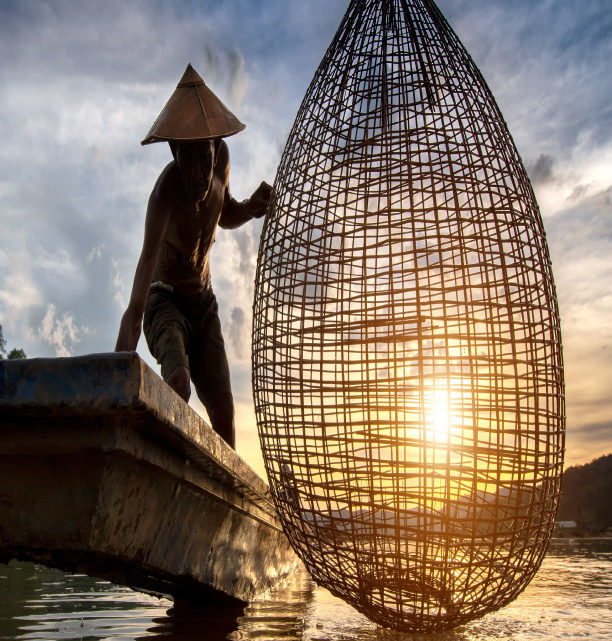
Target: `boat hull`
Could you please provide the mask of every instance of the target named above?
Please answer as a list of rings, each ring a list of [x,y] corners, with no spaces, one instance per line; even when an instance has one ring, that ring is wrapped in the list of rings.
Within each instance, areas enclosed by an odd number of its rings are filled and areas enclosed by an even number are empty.
[[[229,446],[133,353],[68,358],[3,361],[0,370],[0,562],[18,558],[85,573],[155,593],[191,597],[248,600],[294,570],[299,564],[280,526],[269,498],[267,486]]]

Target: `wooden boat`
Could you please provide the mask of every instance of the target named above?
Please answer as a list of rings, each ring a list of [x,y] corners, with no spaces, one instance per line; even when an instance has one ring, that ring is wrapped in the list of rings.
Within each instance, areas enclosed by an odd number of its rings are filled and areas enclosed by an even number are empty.
[[[14,558],[33,561],[71,571],[85,573],[155,593],[194,597],[248,600],[294,570],[299,563],[280,527],[265,482],[133,352],[67,358],[29,359],[0,362],[0,562]]]

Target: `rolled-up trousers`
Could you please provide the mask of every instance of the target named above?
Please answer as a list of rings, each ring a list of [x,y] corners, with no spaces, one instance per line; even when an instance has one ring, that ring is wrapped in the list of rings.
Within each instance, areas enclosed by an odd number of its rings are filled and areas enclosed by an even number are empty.
[[[228,362],[218,312],[217,302],[211,286],[196,294],[186,295],[177,293],[164,286],[157,288],[154,283],[148,298],[144,316],[143,327],[149,350],[161,366],[162,377],[166,380],[181,365],[188,369],[197,394],[208,412],[213,428],[230,446],[235,447],[234,407]]]

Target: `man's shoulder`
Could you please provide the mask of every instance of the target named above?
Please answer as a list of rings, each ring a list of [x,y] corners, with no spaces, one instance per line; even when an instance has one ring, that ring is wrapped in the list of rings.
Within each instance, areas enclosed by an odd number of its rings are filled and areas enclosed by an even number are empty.
[[[174,160],[167,164],[165,168],[161,172],[154,186],[150,197],[155,200],[165,201],[172,200],[173,195],[176,193],[177,181],[179,180],[178,169]]]
[[[219,139],[219,147],[217,152],[217,156],[216,163],[217,167],[224,169],[229,166],[230,159],[229,148],[227,144],[224,139]]]
[[[173,185],[179,177],[178,174],[178,168],[174,160],[172,160],[167,164],[161,172],[155,184],[154,189],[163,189]]]
[[[151,192],[148,203],[147,212],[147,220],[152,224],[160,223],[163,221],[168,221],[168,216],[171,217],[176,208],[177,181],[179,181],[178,170],[174,162],[172,160],[161,172]]]

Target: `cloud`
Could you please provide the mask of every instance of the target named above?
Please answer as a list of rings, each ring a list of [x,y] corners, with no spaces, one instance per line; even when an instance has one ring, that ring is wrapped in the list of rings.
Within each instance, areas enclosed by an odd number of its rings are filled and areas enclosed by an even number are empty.
[[[533,183],[550,182],[553,178],[553,168],[555,161],[553,157],[547,154],[540,154],[535,162],[528,169],[528,173]]]
[[[567,202],[573,202],[581,200],[585,196],[586,196],[590,189],[591,184],[577,184],[574,188],[570,194],[567,198]]]
[[[26,241],[23,231],[11,229],[5,226],[2,235],[4,248],[0,248],[0,323],[9,328],[14,333],[17,329],[18,325],[23,323],[23,316],[31,307],[41,304],[44,297],[33,273],[31,258],[25,247]]]
[[[77,327],[72,316],[66,312],[61,318],[56,318],[56,307],[52,304],[48,304],[46,312],[39,329],[38,334],[41,339],[54,347],[56,356],[71,356],[73,346],[80,341],[79,336],[80,331]]]
[[[2,314],[4,321],[10,327],[14,329],[22,312],[35,305],[39,304],[42,299],[42,295],[36,285],[27,273],[14,273],[13,273],[4,278],[0,292],[0,302],[3,305]]]
[[[612,452],[612,423],[608,422],[586,423],[578,429],[574,429],[568,430],[566,441],[565,469],[571,465],[580,464],[591,460],[599,456],[607,454]]]
[[[228,49],[206,41],[204,48],[203,63],[201,67],[204,79],[214,90],[227,96],[228,104],[230,108],[239,112],[248,86],[249,77],[246,71],[244,58],[239,49]]]
[[[242,229],[236,230],[233,235],[238,249],[238,270],[239,274],[250,281],[253,277],[257,254],[259,234],[254,234],[255,223]]]
[[[244,345],[246,341],[245,339],[248,332],[246,325],[247,316],[242,308],[236,306],[232,308],[229,337],[230,345],[237,359],[241,360],[245,358]]]
[[[612,437],[612,421],[603,422],[593,423],[582,425],[579,430],[575,430],[582,436],[591,439],[600,440]]]
[[[612,187],[610,187],[570,205],[546,221],[547,232],[560,308],[565,367],[566,388],[567,440],[568,463],[580,462],[612,448],[612,432],[609,421],[612,410],[612,399],[609,392],[609,382],[612,378],[612,327],[609,321],[612,315]]]
[[[521,155],[525,160],[534,181],[539,203],[545,216],[551,215],[564,208],[578,186],[593,184],[592,192],[605,188],[612,168],[612,102],[610,98],[610,84],[600,80],[608,77],[609,61],[612,57],[612,15],[606,0],[586,0],[579,4],[519,0],[508,2],[439,0],[438,5],[455,29],[482,72],[500,107]],[[540,172],[531,172],[539,164]],[[548,159],[555,159],[551,166]]]
[[[124,281],[117,263],[114,259],[111,262],[111,270],[110,274],[111,284],[114,299],[117,303],[120,309],[123,310],[127,307],[127,299],[125,295],[125,288]]]
[[[86,263],[90,263],[95,259],[99,260],[102,256],[106,249],[104,243],[102,243],[92,247],[86,257]]]

